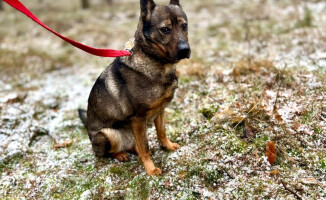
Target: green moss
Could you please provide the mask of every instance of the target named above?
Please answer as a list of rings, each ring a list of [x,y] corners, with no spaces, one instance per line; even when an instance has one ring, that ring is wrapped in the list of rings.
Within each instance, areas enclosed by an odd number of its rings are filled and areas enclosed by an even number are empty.
[[[200,178],[197,180],[201,182],[206,186],[206,187],[211,188],[219,183],[219,180],[223,177],[224,171],[213,167],[207,168],[208,162],[198,163],[190,162],[192,163],[187,163],[187,174],[185,179],[189,181],[193,179],[195,176]]]
[[[302,114],[301,120],[303,124],[308,124],[312,119],[314,112],[313,110],[311,110],[307,111],[303,116]]]
[[[317,134],[322,134],[323,130],[322,128],[316,125],[314,125],[313,128],[314,133]]]
[[[127,199],[133,199],[146,200],[149,196],[150,188],[149,183],[149,179],[151,179],[146,176],[148,175],[144,175],[140,176],[137,176],[132,179],[129,184],[130,193],[127,195]]]
[[[253,143],[256,149],[257,148],[261,148],[266,146],[266,141],[270,140],[269,139],[267,135],[263,134],[257,134],[255,139],[254,139]]]
[[[116,166],[118,167],[111,167],[109,170],[110,173],[121,176],[122,175],[125,173],[125,169],[124,169],[121,167]]]
[[[298,20],[295,25],[295,28],[297,28],[312,27],[313,25],[313,20],[314,20],[312,15],[312,11],[307,7],[305,7],[304,12],[303,18]]]
[[[126,163],[120,163],[119,165],[110,167],[109,172],[114,175],[115,175],[124,180],[131,180],[129,179],[135,176],[135,175],[130,169],[132,168],[133,164],[129,162],[124,162]],[[140,164],[139,162],[138,164]]]
[[[199,113],[201,113],[206,119],[210,120],[218,110],[219,106],[218,108],[218,105],[210,105],[207,107],[205,107],[200,110],[199,109]]]
[[[21,152],[18,152],[10,156],[8,156],[5,158],[6,159],[0,160],[0,174],[7,169],[14,169],[16,164],[22,162],[24,156],[23,155]]]
[[[325,173],[326,171],[326,158],[320,161],[320,167]]]

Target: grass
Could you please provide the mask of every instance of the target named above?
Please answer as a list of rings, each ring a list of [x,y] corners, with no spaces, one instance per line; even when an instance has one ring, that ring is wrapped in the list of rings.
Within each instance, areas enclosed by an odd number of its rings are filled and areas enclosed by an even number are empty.
[[[148,129],[151,153],[154,163],[164,171],[162,176],[148,178],[137,156],[131,155],[128,162],[120,163],[109,158],[100,160],[93,155],[89,139],[85,129],[78,118],[76,110],[87,106],[87,96],[95,80],[101,72],[112,60],[90,56],[64,43],[13,11],[6,8],[0,16],[0,27],[11,27],[0,30],[0,100],[0,199],[34,198],[39,199],[272,199],[295,199],[280,183],[281,179],[303,199],[321,199],[326,195],[323,189],[326,169],[325,136],[325,106],[322,97],[326,95],[325,68],[321,59],[312,56],[325,51],[321,45],[324,23],[320,20],[325,14],[315,9],[317,2],[270,2],[263,4],[256,2],[233,2],[226,4],[221,1],[194,0],[190,3],[181,2],[189,17],[189,38],[192,49],[192,59],[178,63],[179,87],[172,102],[168,107],[166,115],[168,137],[182,146],[177,152],[165,152],[158,143],[154,128]],[[56,4],[29,2],[34,12],[50,26],[67,36],[92,46],[121,49],[124,43],[132,36],[138,20],[138,3],[133,1],[116,2],[110,7],[100,1],[94,1],[90,10],[79,10],[79,1],[67,2],[60,0]],[[274,164],[270,165],[265,156],[267,141],[275,141],[278,155]],[[61,143],[73,138],[73,143],[66,148],[52,149],[54,141]],[[250,124],[252,136],[245,134]],[[19,95],[7,101],[7,97],[14,94]],[[307,132],[296,129],[300,124]],[[274,176],[270,171],[279,171]],[[298,10],[292,10],[294,5]]]
[[[314,18],[312,14],[312,11],[307,7],[305,7],[304,10],[303,18],[298,20],[295,25],[295,28],[302,28],[309,27],[313,27],[313,22]]]

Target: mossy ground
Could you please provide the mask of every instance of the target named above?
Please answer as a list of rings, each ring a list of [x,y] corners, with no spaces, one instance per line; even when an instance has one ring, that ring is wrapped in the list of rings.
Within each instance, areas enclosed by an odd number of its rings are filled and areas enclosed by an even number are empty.
[[[191,0],[180,1],[189,18],[189,37],[192,50],[192,58],[178,64],[179,86],[174,99],[167,109],[167,133],[171,140],[179,143],[181,147],[177,152],[168,152],[161,149],[156,139],[154,127],[148,130],[152,158],[155,164],[163,170],[163,176],[147,177],[137,156],[130,155],[130,161],[122,163],[109,159],[98,159],[93,155],[87,133],[77,115],[77,107],[86,108],[89,91],[96,78],[113,59],[95,57],[73,48],[7,6],[0,16],[0,199],[203,199],[296,199],[294,194],[304,199],[325,199],[326,149],[326,39],[326,3],[322,1],[247,1]],[[137,26],[139,10],[139,1],[116,1],[110,6],[104,0],[93,1],[90,10],[81,10],[78,0],[49,2],[36,0],[23,2],[44,22],[64,35],[92,46],[119,49],[132,37]],[[265,155],[266,143],[271,140],[276,144],[277,156],[273,165],[269,164]],[[65,148],[55,149],[53,144],[71,140],[73,142]]]

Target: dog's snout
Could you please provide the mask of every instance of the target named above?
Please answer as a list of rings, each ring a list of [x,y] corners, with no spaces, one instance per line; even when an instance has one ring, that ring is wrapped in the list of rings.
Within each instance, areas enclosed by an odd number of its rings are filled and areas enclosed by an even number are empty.
[[[178,47],[177,59],[180,60],[186,58],[190,58],[190,47],[188,43],[186,41],[182,40],[180,42],[179,40]]]

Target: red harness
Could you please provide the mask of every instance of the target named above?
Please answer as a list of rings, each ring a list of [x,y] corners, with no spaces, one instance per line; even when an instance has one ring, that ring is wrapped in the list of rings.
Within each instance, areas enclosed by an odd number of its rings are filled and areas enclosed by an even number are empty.
[[[97,56],[106,57],[116,57],[127,56],[131,55],[129,51],[122,50],[104,49],[94,48],[80,43],[63,36],[49,28],[49,27],[42,22],[36,17],[18,0],[4,0],[4,2],[5,2],[14,8],[18,10],[33,20],[37,23],[45,28],[49,31],[76,47],[84,51]]]

